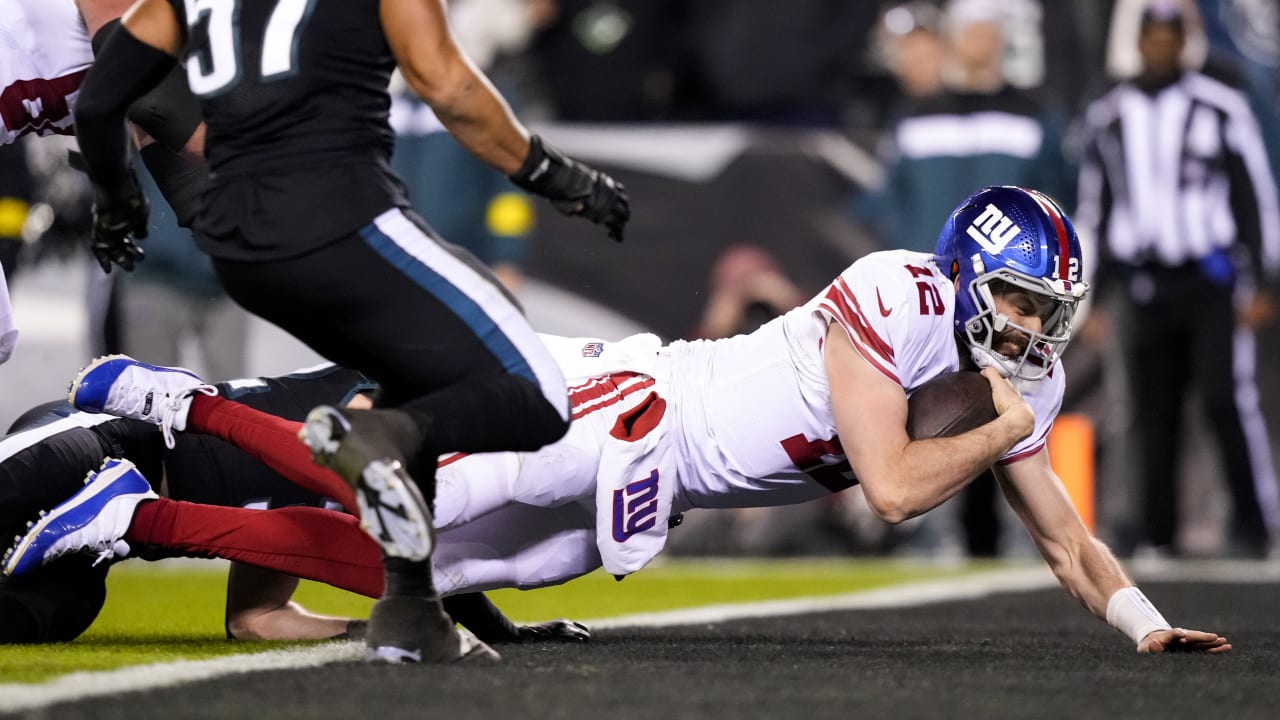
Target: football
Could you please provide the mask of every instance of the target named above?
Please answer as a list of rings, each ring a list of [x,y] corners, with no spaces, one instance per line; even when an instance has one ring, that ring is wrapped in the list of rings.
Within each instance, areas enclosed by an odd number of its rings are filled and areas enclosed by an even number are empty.
[[[917,389],[908,399],[907,433],[914,440],[958,435],[994,420],[997,416],[992,400],[990,383],[979,372],[962,370],[941,375],[929,381]]]

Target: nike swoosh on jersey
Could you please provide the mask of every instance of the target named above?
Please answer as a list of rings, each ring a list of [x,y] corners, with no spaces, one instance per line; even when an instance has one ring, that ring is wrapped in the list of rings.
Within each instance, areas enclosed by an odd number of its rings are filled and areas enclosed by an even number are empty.
[[[884,317],[888,317],[891,313],[891,309],[886,309],[881,298],[880,293],[877,287],[876,292],[879,309],[880,314]]]

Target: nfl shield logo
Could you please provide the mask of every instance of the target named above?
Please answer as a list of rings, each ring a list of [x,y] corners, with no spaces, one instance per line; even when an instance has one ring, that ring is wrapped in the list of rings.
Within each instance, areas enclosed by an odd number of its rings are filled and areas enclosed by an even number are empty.
[[[602,354],[604,347],[604,342],[588,342],[582,348],[581,353],[583,357],[598,357]]]

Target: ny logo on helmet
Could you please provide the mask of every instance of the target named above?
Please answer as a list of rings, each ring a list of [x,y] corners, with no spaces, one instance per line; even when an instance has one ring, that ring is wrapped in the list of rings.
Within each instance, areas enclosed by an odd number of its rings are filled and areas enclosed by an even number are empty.
[[[992,256],[999,253],[1015,238],[1021,233],[1021,228],[1017,225],[993,204],[988,204],[983,211],[966,230],[967,234]]]

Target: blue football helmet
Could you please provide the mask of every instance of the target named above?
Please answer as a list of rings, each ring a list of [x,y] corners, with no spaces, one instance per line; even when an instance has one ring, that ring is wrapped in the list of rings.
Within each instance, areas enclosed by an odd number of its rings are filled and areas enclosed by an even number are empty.
[[[951,214],[939,236],[935,252],[939,268],[952,279],[959,278],[953,324],[980,367],[996,366],[1005,377],[1038,380],[1049,373],[1070,340],[1072,319],[1089,286],[1084,282],[1080,243],[1071,221],[1057,204],[1041,192],[1011,186],[985,188],[963,201]],[[1008,317],[995,311],[993,296],[1010,284],[1048,299],[1041,313],[1042,327],[1038,332],[1011,322]],[[995,350],[997,337],[1008,327],[1023,332],[1030,340],[1018,357],[1006,357]]]

